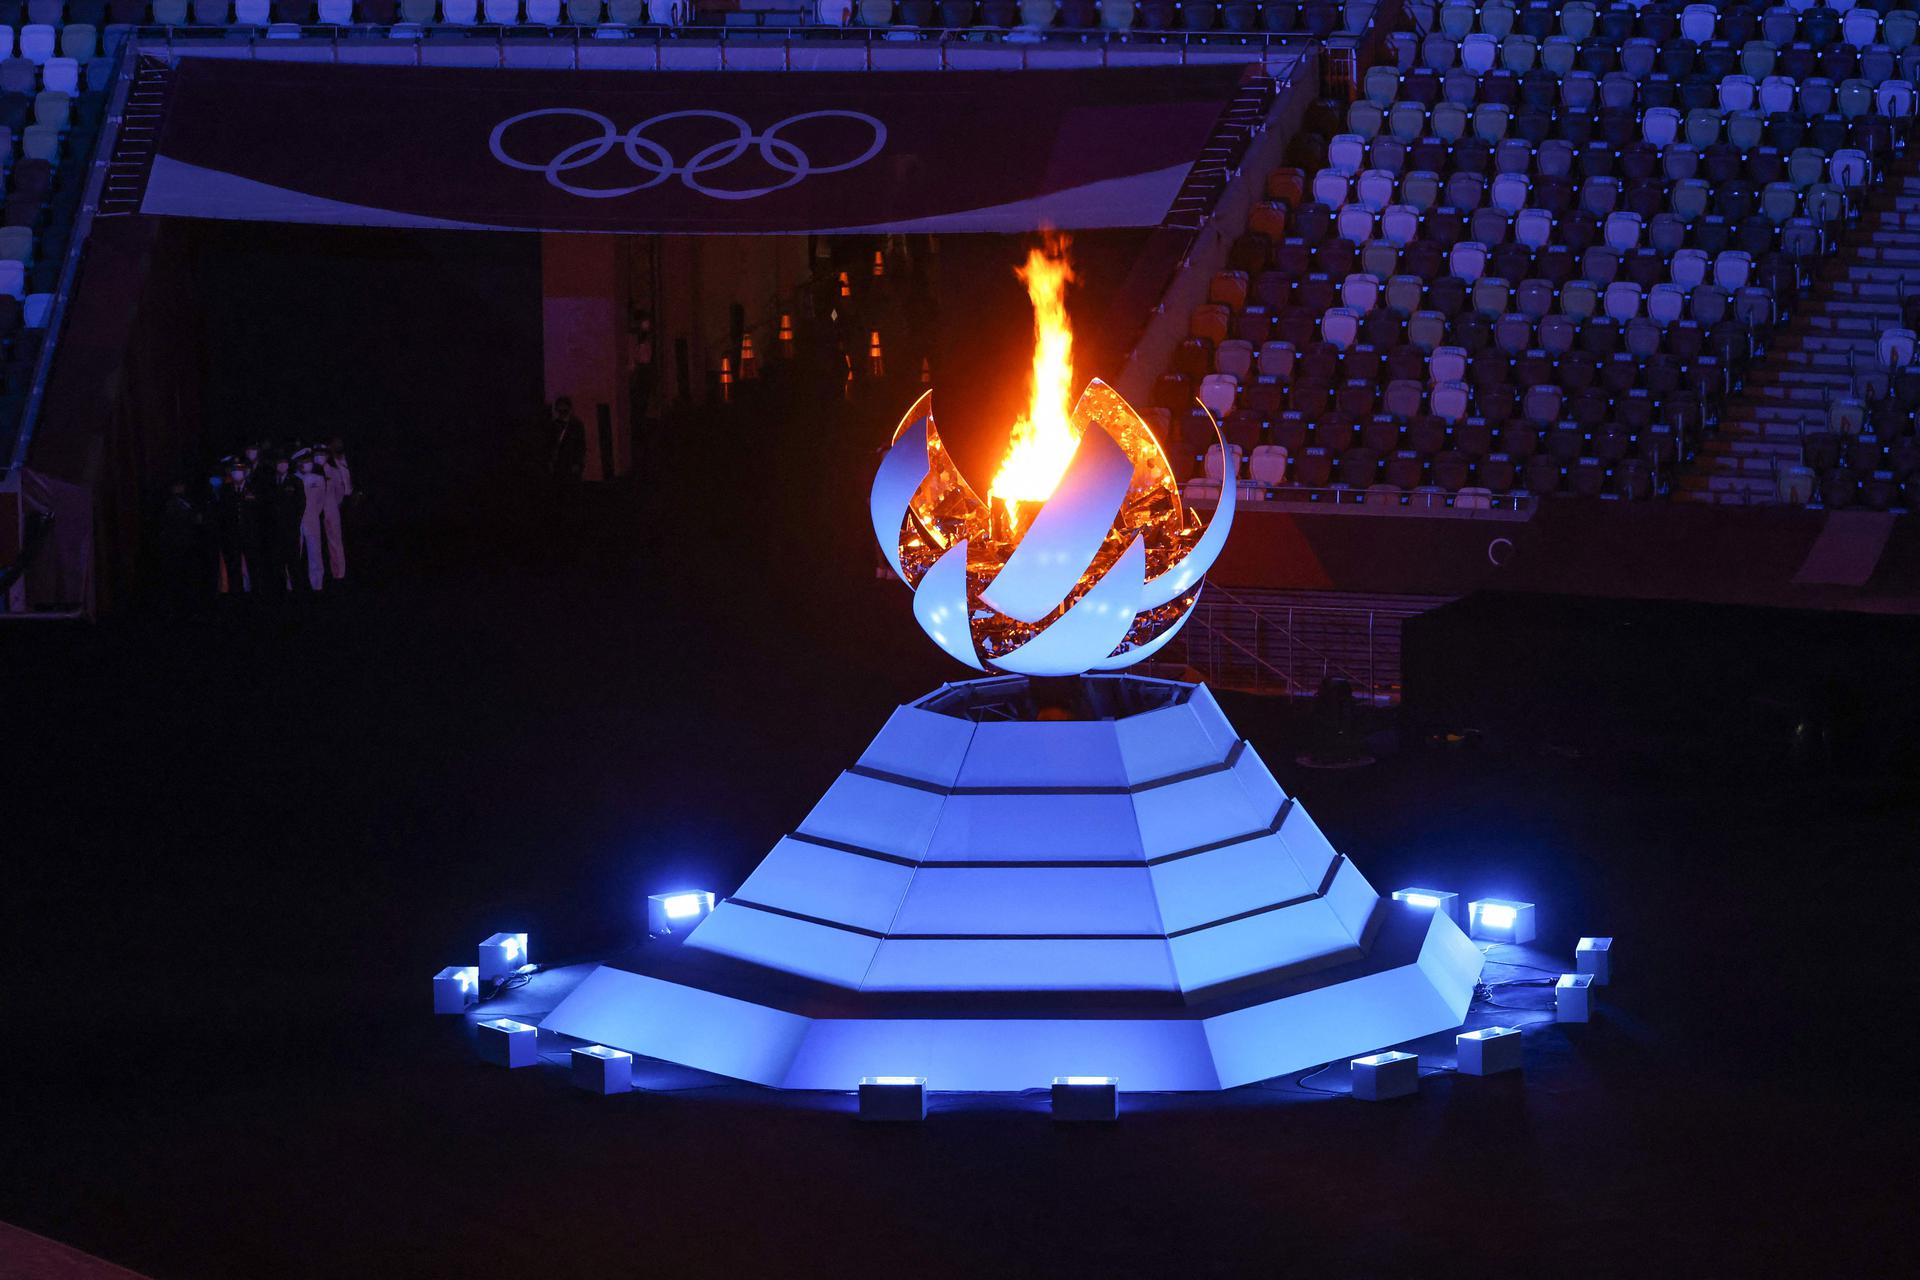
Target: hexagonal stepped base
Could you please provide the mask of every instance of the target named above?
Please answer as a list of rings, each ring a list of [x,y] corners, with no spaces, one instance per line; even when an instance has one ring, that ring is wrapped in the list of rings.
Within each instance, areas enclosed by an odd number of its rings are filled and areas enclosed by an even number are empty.
[[[596,969],[543,1023],[548,1030],[783,1088],[848,1088],[865,1074],[926,1076],[932,1089],[1031,1089],[1067,1073],[1118,1076],[1122,1089],[1217,1089],[1261,1079],[1460,1025],[1482,965],[1479,952],[1445,915],[1381,900],[1232,729],[1204,686],[1118,675],[1052,683],[1000,678],[950,685],[896,711],[870,747],[742,885],[677,948],[652,952],[639,969]]]

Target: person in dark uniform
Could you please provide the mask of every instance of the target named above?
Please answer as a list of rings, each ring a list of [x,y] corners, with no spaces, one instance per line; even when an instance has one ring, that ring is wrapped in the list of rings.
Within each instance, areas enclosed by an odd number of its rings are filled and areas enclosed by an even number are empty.
[[[550,452],[549,465],[551,473],[557,482],[568,487],[582,478],[586,455],[586,437],[584,423],[574,415],[570,398],[563,396],[554,401],[548,427]]]
[[[171,485],[160,515],[159,544],[167,607],[174,613],[190,613],[198,608],[208,582],[203,515],[189,496],[186,481],[176,481]]]
[[[223,587],[227,594],[237,596],[246,593],[248,569],[246,554],[248,539],[244,526],[248,517],[246,489],[247,471],[238,461],[230,460],[223,474],[213,477],[213,495],[212,522],[220,564],[224,572]]]
[[[274,460],[267,534],[268,539],[266,583],[265,592],[270,595],[281,595],[297,582],[303,585],[306,581],[300,557],[302,526],[307,500],[306,487],[293,470],[289,458],[279,457]]]
[[[271,466],[262,457],[247,466],[241,489],[240,534],[246,572],[245,591],[257,595],[267,592],[271,514],[273,492]]]

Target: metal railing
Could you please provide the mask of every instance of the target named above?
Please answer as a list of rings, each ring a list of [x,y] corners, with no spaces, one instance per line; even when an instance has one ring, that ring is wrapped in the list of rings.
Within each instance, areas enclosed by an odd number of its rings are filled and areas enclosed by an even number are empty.
[[[1311,696],[1331,677],[1345,678],[1358,699],[1383,704],[1397,702],[1400,692],[1399,625],[1407,615],[1366,608],[1270,603],[1245,599],[1218,585],[1208,584],[1183,631],[1187,662],[1213,687],[1270,695]]]
[[[100,202],[106,172],[132,83],[136,55],[134,41],[127,40],[119,47],[113,81],[99,128],[94,131],[84,163],[86,173],[84,190],[76,210],[42,342],[17,431],[12,455],[6,462],[9,470],[22,468],[39,418],[58,343],[64,326],[87,238]]]
[[[654,50],[653,69],[675,69],[668,52],[714,51],[715,62],[700,69],[729,69],[728,48],[746,51],[854,46],[864,48],[869,68],[877,52],[888,62],[915,52],[937,54],[937,69],[945,69],[954,52],[1020,51],[1022,67],[1033,52],[1059,53],[1098,48],[1103,67],[1115,51],[1125,50],[1124,63],[1185,62],[1196,52],[1206,52],[1213,61],[1235,52],[1248,57],[1313,47],[1321,41],[1305,32],[1155,30],[1087,28],[837,26],[831,25],[691,25],[687,26],[396,24],[275,24],[265,27],[141,25],[132,34],[152,52],[214,52],[222,56],[270,57],[283,50],[330,43],[337,62],[343,49],[412,44],[417,61],[426,59],[426,50],[457,48],[469,53],[491,41],[498,65],[512,65],[514,53],[570,48],[574,67],[581,67],[583,49],[606,55],[637,46]],[[750,66],[762,69],[766,62],[755,58]]]

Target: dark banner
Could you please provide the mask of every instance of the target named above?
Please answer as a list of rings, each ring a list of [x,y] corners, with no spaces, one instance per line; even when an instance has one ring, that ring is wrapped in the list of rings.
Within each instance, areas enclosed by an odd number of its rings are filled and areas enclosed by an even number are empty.
[[[189,57],[178,65],[141,211],[148,213],[251,220],[420,227],[705,233],[788,233],[868,230],[1016,232],[1048,225],[1064,228],[1147,226],[1160,223],[1244,71],[1238,66],[986,72],[677,72],[565,71],[325,65]]]

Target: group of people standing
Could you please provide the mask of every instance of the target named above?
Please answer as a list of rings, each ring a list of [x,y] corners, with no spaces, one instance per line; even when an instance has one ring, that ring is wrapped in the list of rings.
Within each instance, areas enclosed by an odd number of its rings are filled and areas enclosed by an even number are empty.
[[[321,592],[329,577],[337,584],[347,576],[342,511],[353,491],[351,473],[343,442],[337,438],[326,443],[279,449],[256,443],[220,461],[202,494],[195,495],[186,481],[175,482],[163,510],[160,539],[171,597],[187,603],[211,590],[224,594],[267,596]]]

